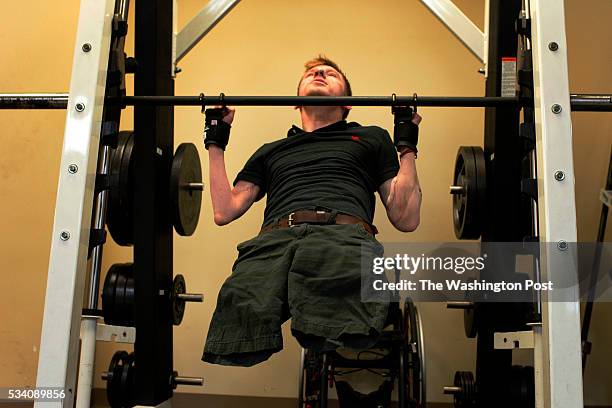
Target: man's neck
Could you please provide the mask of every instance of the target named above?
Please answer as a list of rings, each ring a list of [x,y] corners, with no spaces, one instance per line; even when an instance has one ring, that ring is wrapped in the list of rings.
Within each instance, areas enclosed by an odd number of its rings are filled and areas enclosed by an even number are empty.
[[[342,120],[342,112],[338,109],[330,109],[330,107],[305,107],[301,109],[302,127],[304,131],[311,132]]]

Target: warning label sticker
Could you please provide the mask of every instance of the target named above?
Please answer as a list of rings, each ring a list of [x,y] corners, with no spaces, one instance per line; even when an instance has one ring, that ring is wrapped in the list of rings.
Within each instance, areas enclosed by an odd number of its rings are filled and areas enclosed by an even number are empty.
[[[501,97],[514,97],[516,94],[516,63],[517,59],[514,57],[502,57],[501,84]]]

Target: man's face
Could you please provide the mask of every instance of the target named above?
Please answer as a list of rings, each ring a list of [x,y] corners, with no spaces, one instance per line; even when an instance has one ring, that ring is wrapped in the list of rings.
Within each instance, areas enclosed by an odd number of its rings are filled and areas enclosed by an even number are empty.
[[[342,96],[346,94],[346,85],[342,76],[337,70],[332,67],[325,65],[319,65],[309,69],[304,73],[299,86],[298,96]]]

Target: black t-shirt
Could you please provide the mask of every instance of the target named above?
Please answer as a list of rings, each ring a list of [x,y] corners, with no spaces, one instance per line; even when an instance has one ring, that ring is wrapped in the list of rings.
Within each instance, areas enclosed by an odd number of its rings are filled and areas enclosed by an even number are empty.
[[[375,206],[375,193],[383,182],[397,175],[399,163],[395,147],[387,131],[377,126],[362,126],[354,122],[348,123],[344,120],[311,132],[306,132],[295,126],[290,129],[287,138],[265,144],[254,153],[234,180],[234,185],[240,180],[251,182],[259,186],[261,190],[258,200],[268,193],[267,204],[265,208],[263,226],[298,209],[331,209],[356,216],[371,223],[373,219]]]

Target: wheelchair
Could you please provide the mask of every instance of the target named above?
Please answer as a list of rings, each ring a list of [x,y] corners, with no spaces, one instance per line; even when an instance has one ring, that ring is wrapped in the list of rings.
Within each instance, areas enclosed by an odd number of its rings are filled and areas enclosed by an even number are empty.
[[[372,348],[358,352],[356,358],[349,358],[336,351],[320,353],[302,348],[299,383],[299,408],[328,408],[328,392],[330,387],[336,386],[340,408],[348,407],[355,408],[386,408],[391,406],[391,397],[394,386],[397,382],[398,408],[426,408],[426,373],[422,323],[418,310],[410,298],[404,300],[404,306],[401,310],[398,302],[390,303],[387,324],[378,341]],[[366,370],[384,377],[384,381],[378,390],[366,395],[354,391],[348,382],[336,380],[346,374]],[[366,355],[370,358],[361,358]]]

